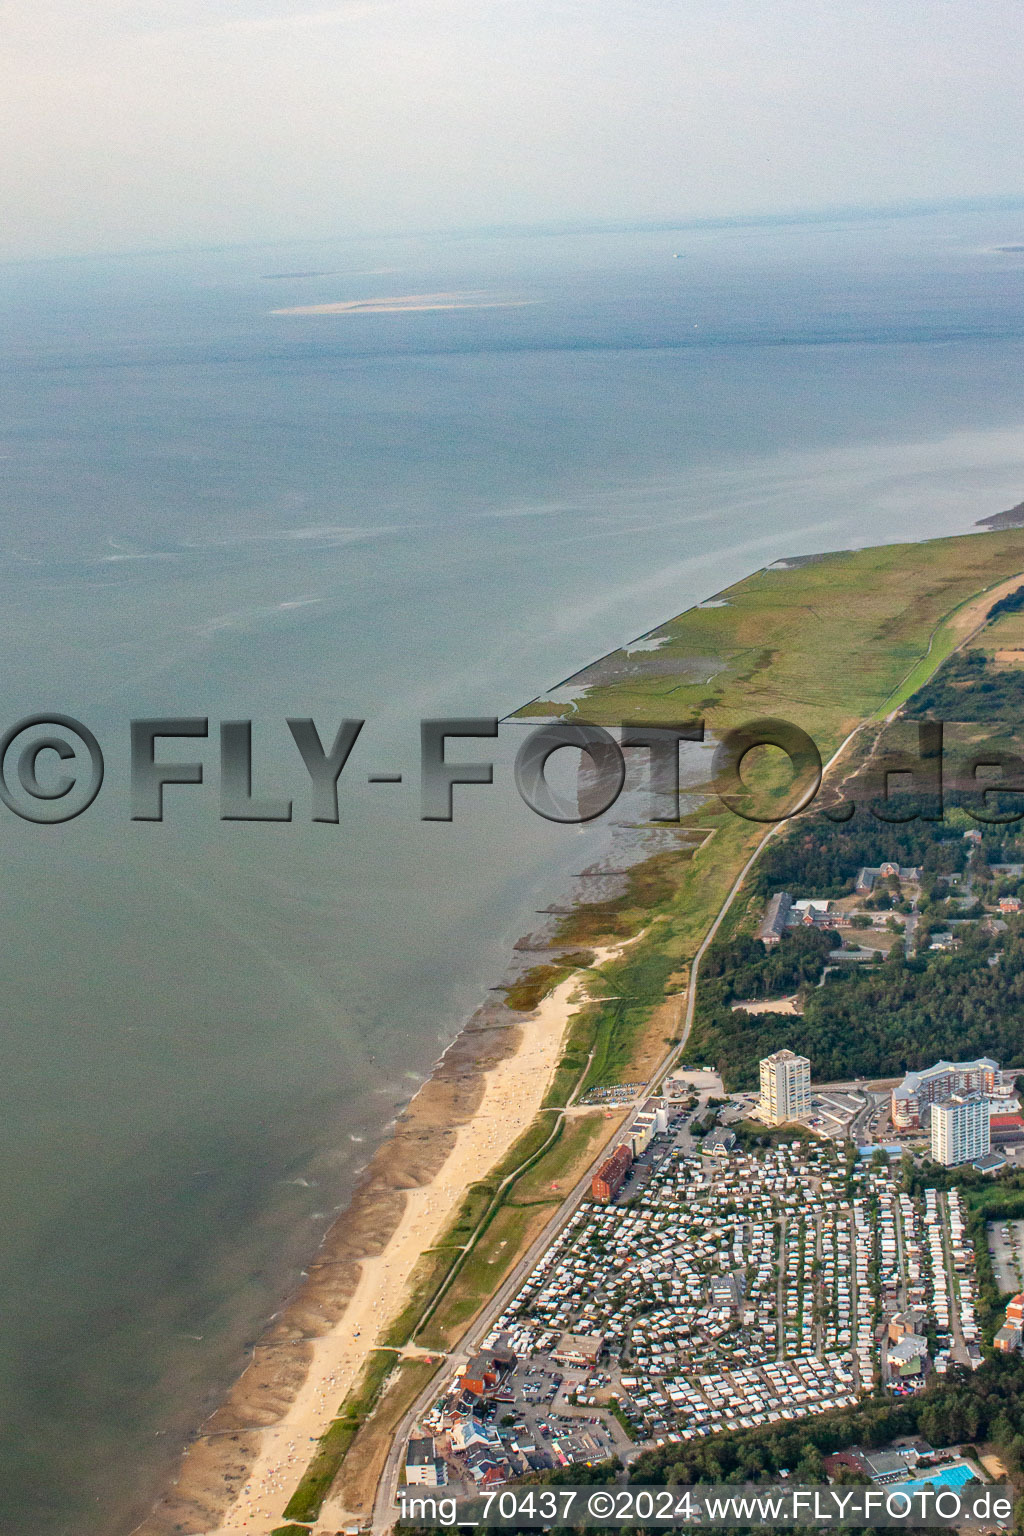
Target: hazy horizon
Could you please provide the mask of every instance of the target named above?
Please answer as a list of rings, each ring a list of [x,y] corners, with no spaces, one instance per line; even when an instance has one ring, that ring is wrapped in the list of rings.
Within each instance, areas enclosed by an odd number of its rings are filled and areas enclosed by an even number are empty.
[[[0,0],[0,64],[4,69],[1,260],[289,240],[569,224],[650,223],[786,215],[1019,198],[1024,111],[1015,75],[1024,40],[1024,12],[1007,0],[979,9],[954,0],[940,8],[908,0],[896,12],[876,0],[859,0],[841,11],[818,0],[638,0],[626,11],[603,0],[375,0],[313,5],[293,0],[182,0],[171,16],[153,0],[101,0],[87,9],[72,0]]]
[[[770,213],[754,211],[701,218],[613,220],[541,220],[533,222],[394,230],[378,229],[363,233],[305,236],[301,234],[264,239],[243,239],[213,243],[155,244],[119,249],[100,248],[33,255],[0,257],[0,268],[153,257],[198,256],[221,253],[295,248],[396,241],[457,241],[632,235],[736,231],[892,220],[910,220],[944,214],[1024,213],[1024,192],[1015,196],[980,198],[963,197],[888,205],[870,204],[782,209]]]

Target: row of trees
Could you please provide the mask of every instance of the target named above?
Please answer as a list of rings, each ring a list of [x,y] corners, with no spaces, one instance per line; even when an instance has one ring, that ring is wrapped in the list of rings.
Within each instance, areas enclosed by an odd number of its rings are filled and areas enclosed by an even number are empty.
[[[918,1434],[940,1447],[981,1440],[994,1442],[1016,1482],[1024,1469],[1024,1357],[1015,1355],[993,1358],[974,1373],[954,1369],[940,1384],[917,1396],[896,1400],[872,1398],[854,1407],[796,1421],[727,1432],[646,1452],[631,1466],[630,1481],[650,1484],[739,1483],[776,1477],[785,1469],[794,1481],[811,1483],[824,1481],[823,1457],[854,1446],[877,1449],[899,1436]]]

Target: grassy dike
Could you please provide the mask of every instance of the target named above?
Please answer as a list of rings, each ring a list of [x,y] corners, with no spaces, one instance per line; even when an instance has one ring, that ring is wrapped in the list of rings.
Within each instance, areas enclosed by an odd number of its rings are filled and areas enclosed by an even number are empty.
[[[1024,531],[1013,530],[812,557],[763,569],[717,595],[716,606],[693,608],[652,632],[663,644],[655,651],[614,653],[572,707],[535,699],[517,718],[559,717],[613,726],[623,722],[676,723],[703,716],[709,736],[765,716],[785,719],[808,732],[826,762],[850,732],[921,685],[970,631],[955,620],[979,595],[1024,572]],[[564,1107],[589,1087],[628,1080],[648,1081],[678,1035],[691,962],[766,829],[710,801],[681,821],[688,840],[632,869],[621,897],[580,905],[561,921],[554,942],[561,951],[518,982],[512,1005],[534,1006],[597,946],[642,933],[638,941],[598,973],[606,1001],[598,995],[574,1017],[542,1112],[487,1179],[471,1186],[445,1235],[419,1260],[406,1305],[382,1336],[391,1352],[403,1345],[451,1350],[618,1126],[599,1112],[567,1119]],[[327,1432],[286,1514],[314,1518],[361,1425],[373,1426],[373,1407],[362,1385]],[[741,889],[722,932],[743,920],[747,904]],[[777,797],[780,793],[756,767],[749,781]],[[361,1424],[347,1433],[356,1410]]]
[[[359,1430],[370,1414],[399,1359],[397,1352],[390,1349],[376,1349],[368,1356],[359,1380],[343,1401],[337,1417],[319,1442],[316,1452],[285,1510],[285,1518],[307,1521],[315,1518],[332,1483]]]

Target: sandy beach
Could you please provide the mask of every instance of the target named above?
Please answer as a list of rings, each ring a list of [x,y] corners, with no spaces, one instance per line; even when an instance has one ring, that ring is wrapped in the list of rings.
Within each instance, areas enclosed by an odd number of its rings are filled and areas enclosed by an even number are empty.
[[[222,1536],[275,1530],[322,1433],[328,1428],[387,1324],[401,1311],[417,1261],[445,1232],[469,1185],[485,1177],[527,1127],[541,1104],[560,1055],[565,1030],[586,984],[579,971],[558,986],[530,1016],[516,1015],[498,1004],[482,1010],[454,1040],[371,1161],[345,1213],[332,1228],[296,1296],[271,1322],[249,1365],[183,1458],[178,1479],[139,1528],[136,1536]],[[959,641],[970,635],[993,600],[1014,588],[1018,574],[961,605],[947,623]],[[347,1523],[343,1511],[328,1498],[320,1531],[334,1532]],[[680,998],[665,1003],[677,1016],[666,1020],[666,1034],[678,1033]],[[596,951],[594,964],[601,966],[626,946],[622,944]]]
[[[434,311],[523,307],[538,301],[518,299],[504,299],[476,293],[439,293],[435,294],[403,295],[328,302],[272,309],[269,313],[276,316],[386,314]]]
[[[585,973],[576,972],[554,989],[534,1012],[509,1028],[492,1031],[482,1054],[471,1029],[459,1036],[402,1117],[393,1138],[379,1150],[348,1213],[337,1222],[296,1301],[284,1312],[229,1398],[185,1457],[178,1482],[139,1529],[139,1536],[163,1536],[172,1530],[223,1536],[270,1532],[282,1524],[283,1511],[311,1457],[315,1442],[329,1425],[383,1328],[401,1310],[415,1263],[446,1229],[467,1188],[500,1160],[538,1112],[557,1063],[566,1027],[585,995]],[[441,1129],[442,1155],[424,1158],[418,1179],[409,1152],[437,1141]],[[595,950],[594,966],[604,964],[625,945]],[[469,1066],[458,1061],[469,1050]]]

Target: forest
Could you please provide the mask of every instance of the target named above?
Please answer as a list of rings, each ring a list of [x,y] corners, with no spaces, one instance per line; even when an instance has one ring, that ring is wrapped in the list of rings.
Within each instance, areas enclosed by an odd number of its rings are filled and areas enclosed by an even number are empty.
[[[861,806],[851,821],[835,822],[823,814],[797,819],[787,834],[770,842],[757,862],[752,879],[753,888],[766,898],[776,891],[785,890],[796,899],[807,897],[838,898],[852,893],[860,868],[892,861],[904,866],[921,867],[928,877],[964,871],[970,851],[962,833],[970,825],[965,818],[944,823],[917,819],[895,822],[881,821]],[[986,851],[990,860],[999,863],[1004,840],[986,828],[981,828],[986,838]],[[1015,847],[1012,837],[1005,840]]]
[[[712,945],[705,955],[701,971],[701,987],[712,993],[716,983],[723,1001],[777,997],[796,990],[804,983],[818,983],[828,954],[837,941],[835,932],[799,927],[788,931],[782,941],[770,949],[759,940],[747,935],[738,935],[731,941]]]
[[[810,1058],[813,1078],[825,1082],[864,1077],[893,1077],[941,1058],[966,1059],[987,1054],[1008,1065],[1024,1061],[1024,925],[1018,917],[1001,933],[984,932],[976,925],[962,930],[961,949],[953,953],[927,952],[907,960],[899,943],[882,963],[833,967],[820,987],[822,957],[811,952],[803,933],[786,934],[773,952],[743,935],[709,949],[693,1035],[694,1054],[716,1062],[731,1093],[756,1086],[758,1059],[784,1046]],[[796,974],[803,971],[800,1014],[749,1013],[731,1006],[734,1000],[770,996],[769,979]]]
[[[987,653],[977,648],[954,653],[904,708],[908,718],[932,718],[946,721],[975,722],[1012,726],[1024,723],[1024,670],[1013,667],[998,667]]]
[[[813,1076],[820,1081],[898,1075],[944,1056],[957,1060],[987,1054],[1009,1065],[1024,1060],[1024,918],[1007,916],[998,927],[973,923],[956,926],[957,949],[937,953],[927,949],[930,933],[981,911],[976,901],[962,906],[967,880],[987,898],[1024,889],[1019,879],[994,878],[991,864],[1024,862],[1024,850],[1015,829],[980,827],[980,844],[963,837],[974,825],[961,814],[939,821],[884,822],[864,813],[843,824],[821,815],[801,819],[766,848],[753,873],[753,884],[762,900],[779,889],[800,896],[838,897],[852,892],[860,868],[888,861],[921,868],[917,937],[908,957],[901,942],[873,963],[827,965],[828,951],[840,942],[837,934],[794,927],[771,949],[743,931],[715,942],[704,957],[693,1036],[694,1052],[718,1063],[730,1092],[756,1086],[757,1060],[784,1045],[811,1059]],[[891,910],[893,925],[902,926],[911,904],[897,882],[883,881],[864,905]],[[800,1014],[748,1013],[733,1003],[790,995],[800,993]]]

